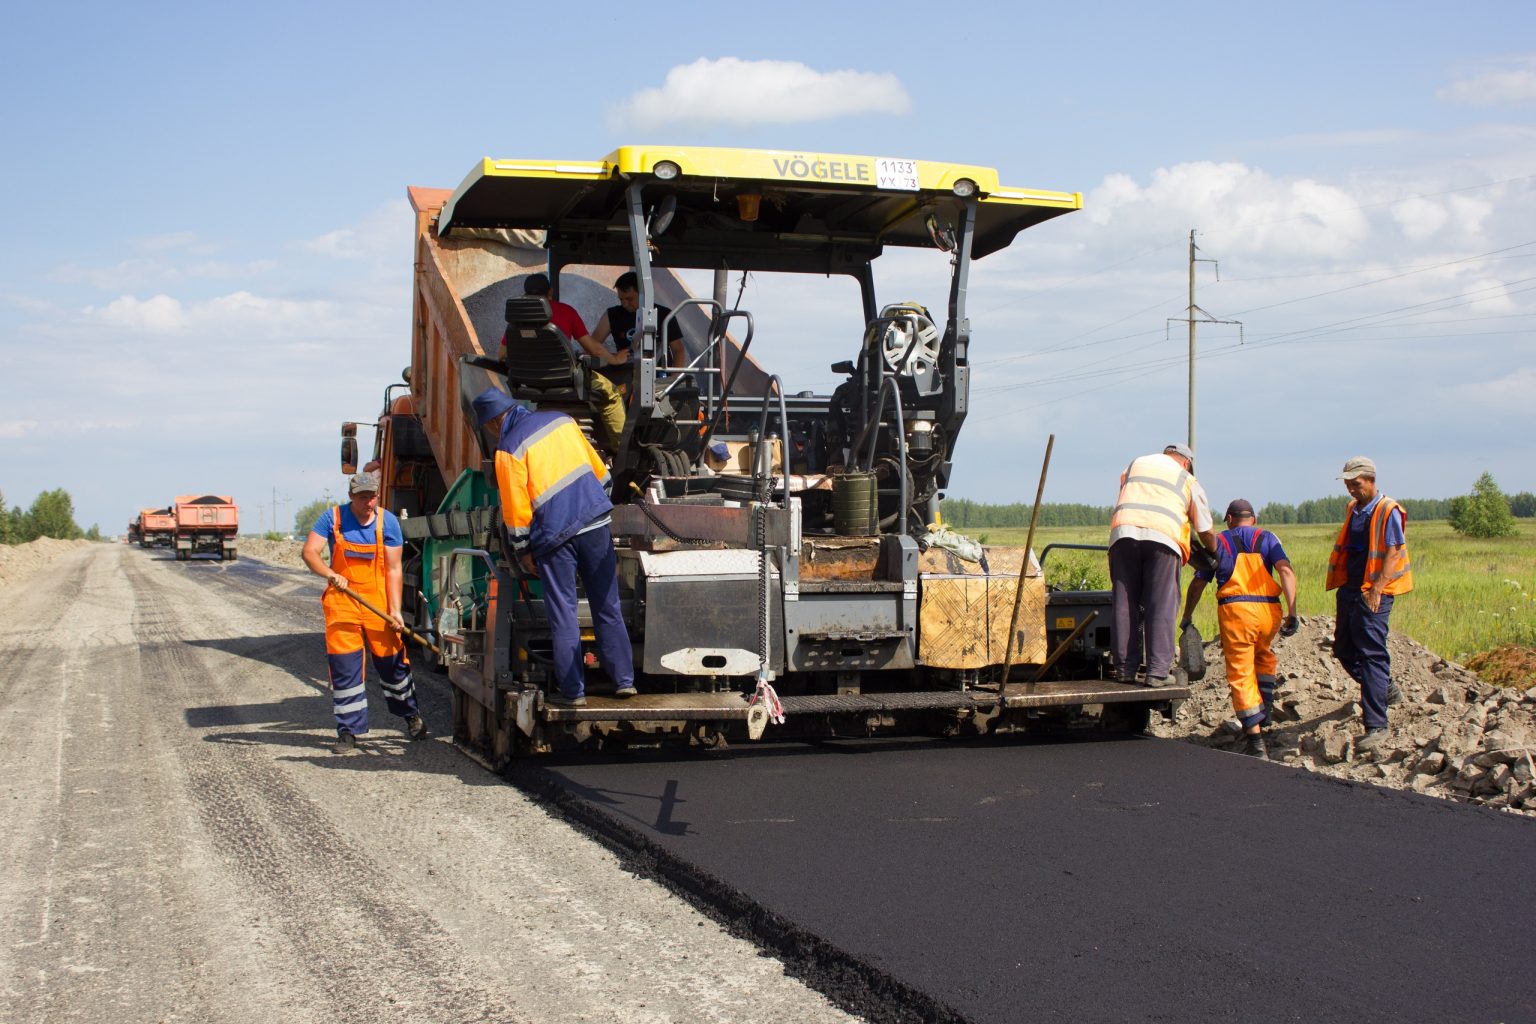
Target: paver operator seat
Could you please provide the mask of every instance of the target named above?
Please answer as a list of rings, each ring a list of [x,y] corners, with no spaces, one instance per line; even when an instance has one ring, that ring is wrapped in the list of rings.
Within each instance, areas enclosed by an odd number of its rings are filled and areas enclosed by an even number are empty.
[[[508,392],[513,398],[533,403],[537,409],[565,412],[576,420],[590,441],[603,448],[603,431],[597,428],[595,410],[591,407],[590,358],[586,354],[576,355],[573,340],[551,322],[551,307],[547,297],[531,295],[506,299],[505,316],[507,324],[505,365]]]

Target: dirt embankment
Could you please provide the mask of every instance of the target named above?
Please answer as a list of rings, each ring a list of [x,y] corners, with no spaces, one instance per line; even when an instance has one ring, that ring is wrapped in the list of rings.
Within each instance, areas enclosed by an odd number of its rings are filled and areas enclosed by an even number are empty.
[[[303,564],[301,558],[303,544],[299,541],[271,540],[257,537],[241,537],[238,542],[239,556],[255,558],[273,565],[288,568],[301,568]]]
[[[1389,635],[1393,678],[1403,691],[1403,700],[1389,708],[1390,742],[1373,755],[1355,751],[1355,742],[1362,737],[1358,685],[1332,656],[1333,616],[1303,617],[1298,635],[1277,641],[1278,670],[1277,719],[1267,731],[1270,758],[1325,774],[1536,815],[1536,685],[1524,690],[1491,685],[1468,668],[1445,659],[1402,634]],[[1233,715],[1219,640],[1205,645],[1208,670],[1174,723],[1154,719],[1153,734],[1221,748],[1236,747],[1239,737],[1222,724]]]
[[[61,540],[50,538],[41,538],[24,544],[14,545],[0,545],[0,586],[18,583],[31,577],[58,557],[96,542],[81,540]]]

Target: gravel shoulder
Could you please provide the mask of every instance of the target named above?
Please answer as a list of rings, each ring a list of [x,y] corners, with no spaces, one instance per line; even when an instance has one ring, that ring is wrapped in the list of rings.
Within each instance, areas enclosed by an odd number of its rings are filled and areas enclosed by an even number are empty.
[[[163,553],[95,544],[58,555],[25,586],[0,585],[0,725],[8,739],[0,753],[0,798],[7,811],[0,852],[12,869],[0,875],[0,913],[10,926],[0,951],[0,1019],[52,1021],[846,1021],[851,1019],[665,889],[624,871],[615,857],[438,739],[410,745],[373,691],[374,721],[365,752],[343,758],[328,753],[331,726],[315,585],[298,569],[250,562],[243,543],[241,561],[176,563]],[[428,722],[440,736],[448,725],[443,685],[422,677]]]
[[[1266,732],[1270,758],[1323,774],[1536,816],[1536,686],[1525,690],[1491,685],[1469,668],[1447,660],[1410,638],[1394,633],[1389,637],[1393,679],[1403,690],[1403,700],[1389,708],[1390,742],[1373,754],[1356,751],[1355,742],[1362,737],[1358,685],[1332,656],[1333,617],[1304,617],[1298,635],[1276,641],[1279,680],[1277,721]],[[1155,718],[1151,733],[1219,748],[1236,748],[1239,737],[1221,724],[1233,715],[1220,641],[1211,641],[1204,649],[1208,670],[1204,679],[1191,684],[1192,696],[1172,723]]]

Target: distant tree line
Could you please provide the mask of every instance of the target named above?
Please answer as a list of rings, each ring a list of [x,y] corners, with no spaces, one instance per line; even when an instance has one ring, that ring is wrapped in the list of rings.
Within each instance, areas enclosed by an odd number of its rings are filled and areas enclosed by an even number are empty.
[[[1395,499],[1403,506],[1411,521],[1446,520],[1456,521],[1455,511],[1474,498],[1478,516],[1496,521],[1496,501],[1502,501],[1513,518],[1536,518],[1536,494],[1529,492],[1491,498],[1487,492],[1490,486],[1497,492],[1490,475],[1486,481],[1480,479],[1473,495],[1442,499]],[[962,498],[949,498],[942,501],[941,512],[944,522],[956,529],[1028,527],[1033,505],[1027,503],[989,504]],[[1260,522],[1273,525],[1339,523],[1348,507],[1348,495],[1312,499],[1295,504],[1271,502],[1263,506],[1258,513]],[[1113,507],[1066,503],[1042,503],[1039,523],[1043,526],[1109,526]],[[1219,521],[1224,508],[1214,508],[1213,513]]]
[[[72,499],[68,492],[62,489],[41,492],[25,512],[18,506],[6,506],[3,493],[0,493],[0,544],[22,544],[41,538],[101,540],[99,527],[93,524],[89,530],[82,531],[75,520]]]

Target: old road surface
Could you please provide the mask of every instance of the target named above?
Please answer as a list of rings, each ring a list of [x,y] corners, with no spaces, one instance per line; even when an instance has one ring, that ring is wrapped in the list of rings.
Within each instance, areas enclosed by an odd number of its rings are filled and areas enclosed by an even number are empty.
[[[47,1022],[498,1022],[847,1021],[850,1017],[664,888],[621,869],[616,857],[439,739],[408,745],[375,689],[370,752],[333,756],[316,580],[296,568],[275,570],[250,561],[177,563],[162,553],[101,544],[63,558],[22,585],[0,589],[0,864],[0,1022]],[[428,722],[440,736],[448,721],[443,683],[425,684]]]
[[[836,743],[738,748],[724,755],[571,760],[518,766],[510,787],[438,740],[407,745],[375,692],[369,753],[333,757],[315,588],[300,572],[247,562],[178,564],[143,551],[101,546],[71,556],[23,586],[0,590],[4,807],[0,1021],[836,1021],[850,1012],[875,1021],[1536,1021],[1536,833],[1527,819],[1313,776],[1194,746],[1156,740]],[[418,676],[435,731],[447,725],[443,683]]]

